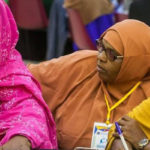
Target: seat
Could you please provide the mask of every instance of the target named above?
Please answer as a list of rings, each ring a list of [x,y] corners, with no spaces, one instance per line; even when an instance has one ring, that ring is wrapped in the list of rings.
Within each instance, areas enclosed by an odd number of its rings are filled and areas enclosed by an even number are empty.
[[[47,27],[48,23],[48,18],[47,18],[44,6],[42,0],[9,0],[9,4],[12,12],[16,21],[17,24],[19,28],[27,29],[31,29],[31,30],[35,29],[39,29]]]
[[[83,23],[79,13],[77,12],[79,11],[69,8],[68,7],[67,12],[69,18],[69,22],[71,34],[73,40],[80,50],[81,49],[91,49],[96,50],[96,49],[95,45],[92,42],[89,36]]]

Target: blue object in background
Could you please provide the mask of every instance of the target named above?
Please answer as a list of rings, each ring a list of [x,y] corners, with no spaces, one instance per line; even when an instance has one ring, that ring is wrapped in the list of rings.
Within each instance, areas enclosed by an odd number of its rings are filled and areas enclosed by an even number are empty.
[[[111,26],[114,24],[114,15],[112,14],[107,14],[109,15],[105,15],[101,16],[85,26],[86,29],[88,34],[89,34],[89,36],[94,45],[96,46],[95,40],[100,37],[101,34]],[[73,46],[73,48],[75,51],[79,49],[77,45],[74,43]]]

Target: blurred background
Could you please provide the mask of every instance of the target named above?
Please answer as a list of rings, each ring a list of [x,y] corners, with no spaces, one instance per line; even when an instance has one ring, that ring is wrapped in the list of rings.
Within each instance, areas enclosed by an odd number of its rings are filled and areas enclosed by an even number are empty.
[[[141,20],[149,24],[150,20],[150,9],[146,6],[150,7],[149,0],[5,0],[8,4],[14,16],[19,30],[20,36],[16,49],[21,53],[24,60],[31,61],[40,62],[38,61],[48,60],[71,53],[75,51],[85,49],[89,49],[96,50],[96,46],[95,41],[105,30],[115,23],[123,20],[129,18],[133,18]],[[140,5],[141,2],[145,4]],[[143,12],[144,15],[139,13]],[[143,8],[137,8],[141,6]]]

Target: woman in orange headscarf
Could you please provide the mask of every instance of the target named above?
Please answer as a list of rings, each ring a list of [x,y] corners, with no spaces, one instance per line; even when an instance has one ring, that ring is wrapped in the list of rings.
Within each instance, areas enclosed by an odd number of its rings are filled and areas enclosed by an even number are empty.
[[[142,101],[150,96],[150,75],[148,75],[150,67],[150,30],[148,26],[140,21],[132,20],[126,20],[116,24],[110,28],[97,40],[99,52],[87,50],[79,51],[72,54],[38,64],[28,66],[35,78],[41,83],[43,95],[53,114],[56,122],[58,141],[60,149],[71,150],[75,147],[79,146],[86,147],[90,147],[94,122],[103,122],[107,124],[112,123],[141,103]]]

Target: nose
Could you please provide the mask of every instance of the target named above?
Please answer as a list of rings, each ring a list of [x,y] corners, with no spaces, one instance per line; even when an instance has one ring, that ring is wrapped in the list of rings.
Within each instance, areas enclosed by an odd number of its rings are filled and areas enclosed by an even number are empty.
[[[100,60],[102,62],[107,62],[107,57],[105,51],[101,51],[103,52],[98,53],[98,60]]]

